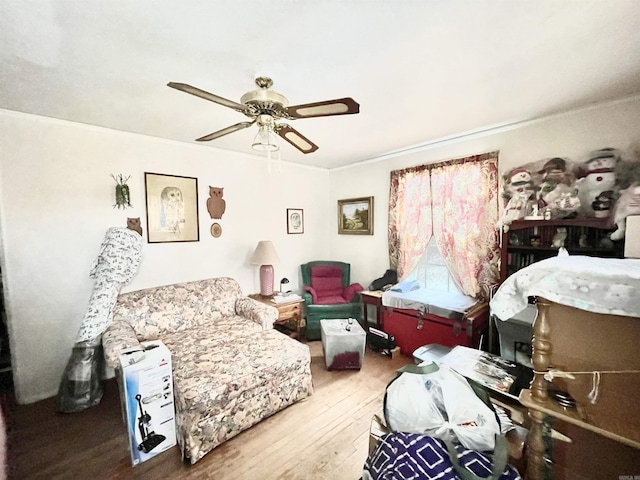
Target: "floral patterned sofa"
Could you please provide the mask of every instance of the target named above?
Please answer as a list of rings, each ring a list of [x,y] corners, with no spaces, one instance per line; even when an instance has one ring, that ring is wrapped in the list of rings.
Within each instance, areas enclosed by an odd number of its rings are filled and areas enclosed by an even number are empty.
[[[119,295],[113,314],[113,321],[102,336],[106,362],[113,368],[118,368],[120,351],[135,346],[141,341],[160,339],[172,353],[177,438],[184,459],[193,464],[215,447],[265,418],[313,393],[309,347],[271,328],[278,314],[277,309],[244,296],[238,283],[229,277],[204,280],[151,288]]]

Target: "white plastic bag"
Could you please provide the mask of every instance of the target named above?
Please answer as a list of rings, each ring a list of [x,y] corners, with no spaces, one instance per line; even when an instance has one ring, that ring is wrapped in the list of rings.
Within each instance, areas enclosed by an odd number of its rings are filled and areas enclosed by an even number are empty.
[[[464,447],[478,451],[492,451],[495,446],[495,436],[500,434],[500,426],[494,411],[479,398],[464,377],[444,365],[431,364],[424,367],[410,366],[387,386],[384,404],[384,411],[387,424],[391,430],[422,434],[442,439],[461,443]]]

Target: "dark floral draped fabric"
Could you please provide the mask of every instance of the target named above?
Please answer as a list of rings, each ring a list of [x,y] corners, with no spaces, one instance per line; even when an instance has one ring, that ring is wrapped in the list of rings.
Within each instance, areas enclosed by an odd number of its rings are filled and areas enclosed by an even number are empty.
[[[498,218],[498,151],[484,154],[391,172],[388,234],[390,265],[397,270],[400,279],[405,278],[415,267],[426,250],[428,242],[433,235],[454,280],[462,292],[473,297],[488,298],[489,288],[497,282],[499,257],[498,233],[495,228]]]

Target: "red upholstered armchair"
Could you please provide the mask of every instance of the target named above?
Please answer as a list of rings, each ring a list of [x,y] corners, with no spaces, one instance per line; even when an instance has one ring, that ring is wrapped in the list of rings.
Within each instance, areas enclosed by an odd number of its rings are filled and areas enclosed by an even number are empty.
[[[359,293],[364,289],[359,283],[350,284],[350,264],[336,261],[315,261],[301,265],[301,270],[304,289],[303,295],[306,309],[306,340],[315,340],[320,339],[320,319],[352,318],[360,320],[361,306]]]

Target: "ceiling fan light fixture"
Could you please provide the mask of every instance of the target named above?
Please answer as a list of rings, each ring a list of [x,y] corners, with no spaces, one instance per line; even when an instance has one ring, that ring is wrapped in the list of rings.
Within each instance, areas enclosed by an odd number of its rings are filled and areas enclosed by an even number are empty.
[[[274,152],[279,150],[279,146],[277,141],[277,137],[270,125],[260,125],[258,132],[254,138],[252,145],[253,149],[260,152]]]

